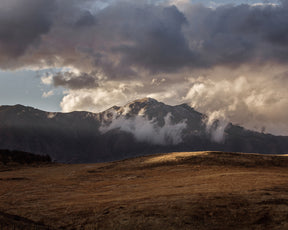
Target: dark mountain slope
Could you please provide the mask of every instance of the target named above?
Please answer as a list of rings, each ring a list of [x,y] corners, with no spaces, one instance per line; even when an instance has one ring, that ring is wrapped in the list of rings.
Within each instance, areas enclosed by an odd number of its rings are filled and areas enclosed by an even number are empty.
[[[212,141],[211,133],[207,132],[207,127],[203,121],[207,117],[185,104],[174,106],[167,105],[150,98],[145,98],[128,103],[123,107],[114,106],[107,110],[98,114],[87,112],[57,113],[51,113],[20,105],[0,107],[0,149],[19,150],[44,155],[48,154],[55,160],[62,162],[75,162],[79,163],[90,162],[112,161],[130,157],[160,152],[210,150],[268,153],[288,153],[288,137],[282,137],[250,131],[238,126],[230,124],[226,127],[223,142]],[[213,126],[217,130],[217,121]]]

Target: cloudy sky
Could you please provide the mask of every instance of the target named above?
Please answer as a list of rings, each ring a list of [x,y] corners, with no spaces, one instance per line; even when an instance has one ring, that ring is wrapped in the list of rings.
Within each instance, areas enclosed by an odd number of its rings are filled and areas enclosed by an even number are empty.
[[[0,0],[0,104],[23,104],[49,111],[60,111],[67,112],[77,110],[99,112],[116,104],[122,105],[129,101],[144,97],[151,97],[169,104],[188,103],[197,110],[210,116],[242,125],[248,128],[280,135],[288,135],[288,0],[252,1],[247,0],[237,1],[230,0],[214,1],[177,0],[37,0]]]

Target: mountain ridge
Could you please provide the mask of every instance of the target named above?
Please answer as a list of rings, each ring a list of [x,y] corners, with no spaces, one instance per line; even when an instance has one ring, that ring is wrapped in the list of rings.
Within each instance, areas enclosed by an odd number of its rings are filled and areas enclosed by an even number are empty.
[[[14,106],[0,106],[0,148],[5,149],[25,151],[44,155],[49,154],[55,161],[81,163],[111,161],[154,153],[181,151],[199,151],[212,150],[240,152],[256,152],[268,154],[288,153],[288,137],[269,134],[258,133],[230,123],[223,132],[223,142],[214,142],[211,137],[213,130],[217,132],[218,124],[216,120],[208,131],[204,121],[207,116],[198,112],[185,103],[173,106],[168,105],[151,98],[144,98],[126,103],[124,106],[113,106],[103,112],[97,113],[82,111],[76,111],[67,113],[43,111],[32,107],[23,106],[18,104]]]

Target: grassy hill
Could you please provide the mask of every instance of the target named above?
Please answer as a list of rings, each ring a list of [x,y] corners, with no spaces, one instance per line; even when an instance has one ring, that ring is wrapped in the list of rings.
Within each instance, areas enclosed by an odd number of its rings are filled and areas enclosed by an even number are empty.
[[[284,156],[214,152],[182,152],[141,157],[127,160],[109,163],[68,165],[62,164],[52,164],[37,168],[33,167],[18,168],[0,173],[0,229],[7,229],[143,229],[272,229],[288,229],[288,158]]]

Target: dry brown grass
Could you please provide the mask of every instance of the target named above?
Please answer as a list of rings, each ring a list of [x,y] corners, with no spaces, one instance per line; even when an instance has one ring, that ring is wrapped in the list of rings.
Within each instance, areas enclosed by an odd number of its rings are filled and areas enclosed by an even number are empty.
[[[77,165],[49,165],[38,167],[20,167],[0,172],[0,229],[127,229],[288,229],[288,158],[279,156],[266,156],[254,154],[243,154],[212,152],[199,152],[197,153],[174,153],[166,155],[156,155],[109,163]]]

